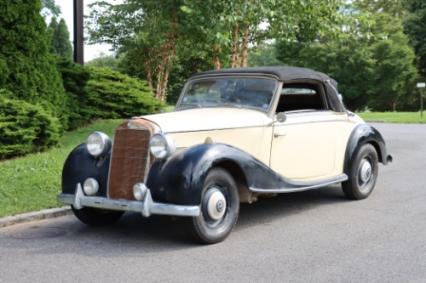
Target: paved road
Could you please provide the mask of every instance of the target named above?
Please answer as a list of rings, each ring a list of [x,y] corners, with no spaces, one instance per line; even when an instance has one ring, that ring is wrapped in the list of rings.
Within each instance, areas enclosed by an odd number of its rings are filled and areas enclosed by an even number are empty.
[[[395,161],[391,166],[382,167],[375,191],[366,201],[347,201],[339,189],[329,188],[316,191],[290,194],[263,200],[253,205],[244,205],[237,225],[230,237],[223,243],[209,246],[194,245],[186,240],[177,222],[166,217],[144,219],[136,214],[127,215],[121,222],[112,227],[97,229],[85,227],[70,216],[0,229],[0,282],[130,282],[203,282],[229,282],[233,281],[256,282],[426,282],[426,126],[376,124],[387,140]]]

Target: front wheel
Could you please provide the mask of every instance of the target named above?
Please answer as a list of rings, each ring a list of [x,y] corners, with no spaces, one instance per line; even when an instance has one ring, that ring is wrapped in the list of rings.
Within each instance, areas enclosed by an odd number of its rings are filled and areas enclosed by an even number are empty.
[[[237,221],[239,212],[239,199],[238,188],[232,176],[226,171],[220,168],[215,168],[210,171],[207,176],[203,186],[201,205],[201,212],[199,216],[186,219],[189,233],[199,242],[207,244],[213,244],[224,240],[229,235]]]
[[[75,209],[72,205],[71,207],[73,212],[76,217],[82,222],[90,226],[94,226],[98,227],[112,224],[118,221],[124,212],[120,211],[113,211],[107,210],[88,207],[85,207],[81,209]]]
[[[342,183],[342,187],[345,194],[347,198],[354,200],[358,200],[367,198],[373,190],[377,179],[378,173],[378,157],[376,149],[370,144],[366,144],[361,146],[357,152],[355,157],[352,162],[348,176],[349,177],[348,181]]]

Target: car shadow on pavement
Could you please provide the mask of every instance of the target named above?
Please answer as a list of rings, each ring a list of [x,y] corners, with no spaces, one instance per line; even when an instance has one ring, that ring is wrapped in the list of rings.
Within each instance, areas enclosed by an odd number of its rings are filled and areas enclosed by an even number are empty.
[[[280,194],[274,197],[260,197],[257,202],[250,204],[242,204],[240,210],[240,216],[237,224],[236,231],[260,224],[273,222],[276,218],[290,217],[295,214],[301,213],[326,205],[340,203],[347,201],[341,189],[340,185],[337,185],[319,189],[307,191],[283,194]]]

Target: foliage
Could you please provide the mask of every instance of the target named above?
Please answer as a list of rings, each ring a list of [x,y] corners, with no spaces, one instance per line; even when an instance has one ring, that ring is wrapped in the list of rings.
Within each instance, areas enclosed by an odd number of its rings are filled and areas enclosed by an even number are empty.
[[[48,30],[50,37],[50,48],[51,52],[62,58],[66,58],[71,59],[72,57],[72,46],[69,37],[70,37],[68,29],[64,19],[62,19],[57,23],[56,17],[52,17],[51,22],[49,25]]]
[[[44,109],[39,105],[33,105],[21,100],[7,98],[14,96],[8,91],[0,89],[0,159],[7,158],[32,152],[44,150],[57,143],[61,133],[60,130],[61,129],[59,121],[53,117]]]
[[[87,83],[90,78],[90,73],[88,69],[82,65],[76,64],[66,59],[58,60],[58,69],[61,73],[64,87],[68,96],[67,105],[67,111],[69,115],[69,128],[71,130],[86,124],[94,118],[89,111],[87,99],[88,95]]]
[[[341,31],[336,37],[331,40],[297,41],[281,40],[278,45],[278,58],[286,64],[304,66],[312,68],[329,74],[339,82],[339,88],[345,96],[345,103],[351,109],[362,109],[367,106],[375,110],[385,110],[410,107],[414,102],[413,89],[414,81],[417,75],[414,65],[414,54],[406,36],[403,32],[402,21],[387,13],[377,11],[373,13],[356,10],[356,6],[351,8],[352,14],[347,15]]]
[[[408,9],[410,13],[405,23],[405,31],[408,35],[416,53],[418,62],[419,70],[423,77],[423,80],[426,80],[426,2],[423,0],[408,0]]]
[[[278,59],[277,49],[274,44],[262,43],[250,49],[248,60],[248,65],[251,66],[276,66],[284,64]]]
[[[188,58],[201,58],[208,65],[214,65],[215,69],[224,66],[238,67],[247,65],[249,46],[258,44],[264,39],[271,38],[276,35],[292,37],[301,27],[312,36],[330,27],[336,16],[340,0],[312,1],[243,0],[230,1],[226,0],[216,0],[196,1],[184,0],[162,1],[146,1],[126,0],[121,4],[112,5],[101,0],[92,5],[93,11],[90,16],[89,27],[91,41],[97,42],[106,42],[114,45],[118,51],[124,53],[124,61],[129,63],[127,71],[148,80],[148,85],[154,89],[155,96],[163,102],[166,98],[166,90],[171,76],[170,72],[178,71],[182,69],[178,64],[185,61],[184,56]],[[186,55],[178,54],[184,49],[194,51],[188,56],[188,51],[182,51]]]
[[[113,70],[105,68],[88,67],[73,63],[67,60],[63,60],[57,65],[60,71],[64,82],[64,86],[69,97],[68,111],[70,114],[70,128],[74,129],[86,124],[94,119],[105,118],[103,119],[130,117],[144,114],[148,114],[159,111],[163,105],[154,98],[151,91],[145,81],[133,78]]]
[[[113,118],[128,117],[157,112],[161,109],[162,104],[153,97],[151,90],[145,82],[106,68],[89,68],[90,78],[87,84],[87,108],[91,117],[108,119]]]
[[[84,142],[88,135],[94,131],[101,131],[111,136],[116,128],[123,120],[102,120],[75,131],[65,133],[62,138],[60,138],[58,146],[41,153],[32,154],[22,157],[0,162],[0,217],[31,211],[37,211],[41,209],[58,207],[57,196],[60,190],[61,181],[61,174],[64,162],[68,155],[75,146]]]
[[[180,8],[182,2],[178,0],[168,1],[157,1],[151,0],[145,1],[127,0],[122,4],[118,4],[114,5],[101,1],[92,4],[91,21],[88,22],[89,29],[92,41],[109,43],[132,55],[131,59],[138,62],[145,78],[148,82],[149,87],[154,90],[156,98],[164,102],[166,98],[166,90],[170,71],[176,56],[176,46],[179,35],[182,17]]]
[[[96,67],[104,67],[109,68],[116,71],[121,71],[121,59],[114,56],[108,55],[103,55],[103,56],[96,58],[95,58],[90,61],[85,63],[85,66]]]
[[[42,13],[43,17],[46,17],[50,15],[56,17],[61,13],[61,10],[59,6],[57,4],[56,6],[55,0],[42,0]]]
[[[0,1],[0,87],[12,92],[15,98],[20,99],[33,104],[38,103],[50,111],[56,117],[60,118],[63,126],[66,127],[67,120],[65,108],[66,104],[66,97],[59,74],[56,69],[56,65],[54,57],[50,54],[48,46],[48,35],[44,21],[40,13],[41,6],[39,1]]]

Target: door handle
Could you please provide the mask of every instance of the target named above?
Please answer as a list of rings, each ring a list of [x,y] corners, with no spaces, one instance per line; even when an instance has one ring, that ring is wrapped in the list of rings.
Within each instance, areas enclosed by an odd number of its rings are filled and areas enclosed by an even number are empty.
[[[283,137],[287,135],[288,134],[282,133],[274,133],[274,138]]]

